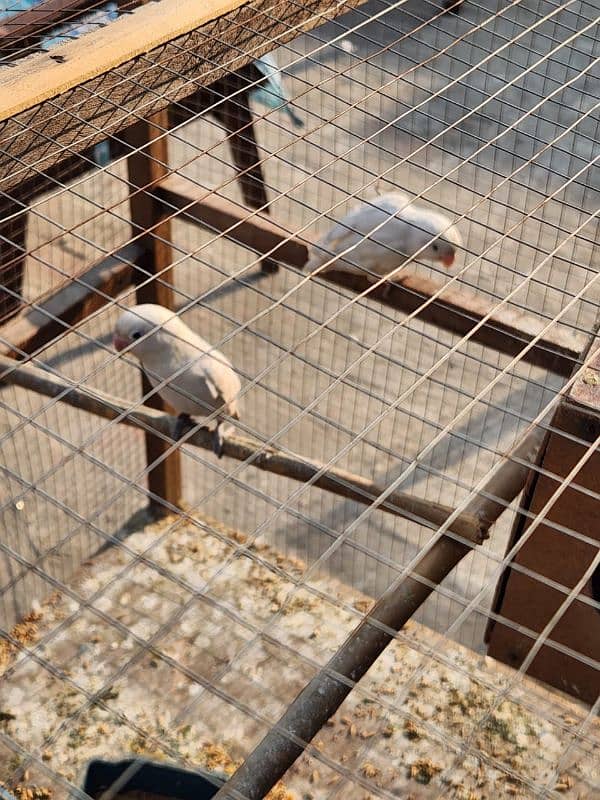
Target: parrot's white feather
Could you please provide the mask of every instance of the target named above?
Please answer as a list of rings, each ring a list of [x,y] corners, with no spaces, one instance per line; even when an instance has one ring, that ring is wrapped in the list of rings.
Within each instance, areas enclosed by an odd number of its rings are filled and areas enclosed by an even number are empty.
[[[242,385],[231,363],[225,356],[192,330],[171,311],[158,305],[145,304],[132,307],[121,316],[116,327],[116,339],[131,344],[130,352],[139,359],[154,388],[164,381],[170,381],[158,390],[161,397],[179,413],[194,416],[207,416],[213,411],[219,410],[235,419],[239,419],[238,395]]]
[[[453,261],[455,250],[462,245],[461,237],[449,218],[439,213],[416,205],[403,192],[391,192],[379,196],[353,209],[339,222],[334,225],[311,249],[306,268],[312,271],[331,261],[323,271],[332,269],[358,273],[370,272],[380,276],[388,276],[416,255],[421,258],[441,261],[447,266]]]

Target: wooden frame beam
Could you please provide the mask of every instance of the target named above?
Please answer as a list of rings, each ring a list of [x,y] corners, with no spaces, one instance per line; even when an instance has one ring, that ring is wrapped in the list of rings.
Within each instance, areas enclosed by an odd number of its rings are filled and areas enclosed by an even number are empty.
[[[0,178],[5,193],[38,172],[45,172],[67,155],[92,146],[138,121],[141,115],[146,118],[252,61],[273,48],[359,4],[362,0],[309,0],[305,3],[290,4],[282,0],[254,0],[248,3],[237,0],[161,0],[141,7],[103,28],[53,49],[51,54],[39,54],[16,62],[13,68],[0,73],[0,151]]]
[[[532,315],[507,308],[495,310],[493,304],[485,298],[462,288],[444,288],[441,282],[408,272],[402,274],[387,286],[383,285],[372,291],[369,297],[404,313],[411,313],[421,308],[418,318],[459,335],[467,335],[487,314],[492,315],[472,336],[472,340],[512,356],[516,355],[543,330],[543,321]],[[292,234],[271,220],[223,197],[208,194],[186,179],[179,176],[168,176],[155,191],[171,214],[174,208],[182,211],[181,218],[223,233],[232,240],[261,254],[273,251],[269,257],[301,269],[306,262],[310,241]],[[565,329],[547,332],[524,356],[522,360],[568,378],[579,361],[586,341]],[[319,278],[357,293],[365,291],[373,281],[369,278],[342,272],[320,273]],[[441,290],[440,295],[426,306],[422,306]]]
[[[36,304],[36,308],[27,310],[0,327],[0,353],[18,358],[24,353],[30,353],[47,344],[54,338],[108,302],[108,296],[115,297],[132,284],[134,266],[141,266],[142,248],[138,243],[132,243],[93,266],[86,272],[64,285],[44,301]]]
[[[168,173],[168,141],[166,137],[157,138],[161,130],[168,125],[167,113],[165,109],[148,122],[142,121],[128,131],[128,142],[134,149],[128,160],[128,175],[131,185],[142,190],[130,194],[130,205],[133,236],[144,232],[139,242],[144,252],[142,259],[144,274],[160,276],[160,280],[156,279],[142,283],[136,293],[136,303],[155,303],[172,310],[176,307],[172,272],[167,269],[173,264],[171,219],[153,194],[153,186]],[[148,486],[151,493],[150,509],[157,516],[164,516],[180,505],[182,488],[181,458],[178,449],[168,453],[169,443],[147,431],[146,436],[146,455],[148,467]],[[158,393],[153,392],[153,387],[146,375],[142,372],[142,391],[150,407],[163,411],[169,409]],[[154,496],[164,499],[166,504],[153,499]]]

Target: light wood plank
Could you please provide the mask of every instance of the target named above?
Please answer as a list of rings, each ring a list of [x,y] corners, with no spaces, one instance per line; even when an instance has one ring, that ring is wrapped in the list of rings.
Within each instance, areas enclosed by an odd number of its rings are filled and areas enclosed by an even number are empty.
[[[133,12],[79,38],[53,48],[51,53],[41,53],[22,59],[13,69],[0,71],[0,121],[5,120],[44,101],[67,91],[72,88],[188,32],[246,4],[248,0],[161,0],[140,7]]]

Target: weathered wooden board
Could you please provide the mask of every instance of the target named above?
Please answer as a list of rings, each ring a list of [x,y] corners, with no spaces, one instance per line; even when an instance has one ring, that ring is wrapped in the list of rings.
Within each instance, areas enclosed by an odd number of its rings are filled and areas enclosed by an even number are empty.
[[[142,7],[106,27],[54,49],[52,53],[31,56],[0,75],[0,178],[5,192],[72,154],[87,148],[137,121],[141,115],[147,117],[192,94],[201,86],[209,84],[309,29],[359,4],[359,0],[314,0],[301,4],[260,0],[250,3],[215,0],[200,4],[193,0],[163,0]]]

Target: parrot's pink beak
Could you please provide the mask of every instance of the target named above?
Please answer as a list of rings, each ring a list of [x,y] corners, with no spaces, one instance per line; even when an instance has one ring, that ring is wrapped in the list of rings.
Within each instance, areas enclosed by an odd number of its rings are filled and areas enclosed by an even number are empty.
[[[126,348],[130,343],[128,339],[115,335],[113,339],[113,347],[119,352]]]
[[[453,264],[455,260],[455,254],[451,253],[444,256],[440,259],[443,265],[447,268],[451,267]]]

